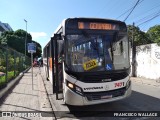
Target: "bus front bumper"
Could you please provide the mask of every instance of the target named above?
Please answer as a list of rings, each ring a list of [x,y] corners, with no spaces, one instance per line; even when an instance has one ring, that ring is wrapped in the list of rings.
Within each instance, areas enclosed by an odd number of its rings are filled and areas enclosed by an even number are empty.
[[[65,95],[65,100],[66,104],[78,106],[90,105],[97,104],[105,103],[119,100],[126,98],[130,96],[132,91],[131,90],[131,84],[128,89],[125,91],[124,95],[120,96],[107,99],[93,100],[89,101],[85,96],[82,96],[74,92],[67,87],[65,88],[67,89]]]

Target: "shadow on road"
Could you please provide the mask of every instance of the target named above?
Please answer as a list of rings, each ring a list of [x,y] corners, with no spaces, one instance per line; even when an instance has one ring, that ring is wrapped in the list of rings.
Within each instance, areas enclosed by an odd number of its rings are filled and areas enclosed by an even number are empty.
[[[68,107],[70,111],[71,112],[67,112],[66,110],[66,114],[63,115],[65,116],[76,117],[107,117],[112,116],[114,112],[119,112],[123,111],[130,112],[136,111],[134,112],[139,112],[150,111],[148,112],[156,111],[160,111],[160,99],[150,96],[134,91],[133,91],[131,96],[130,97],[119,101],[106,103],[104,104],[93,105],[87,106],[71,106],[69,105]]]

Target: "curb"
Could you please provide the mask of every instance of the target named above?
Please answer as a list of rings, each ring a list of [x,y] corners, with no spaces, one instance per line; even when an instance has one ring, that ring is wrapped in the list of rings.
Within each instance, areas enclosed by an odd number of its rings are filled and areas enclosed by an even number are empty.
[[[148,85],[156,87],[160,87],[160,82],[158,80],[154,80],[146,79],[138,77],[134,78],[136,77],[131,77],[131,81],[133,81],[133,82],[145,85]]]
[[[40,72],[36,73],[38,74],[38,82],[39,80],[38,85],[39,89],[40,87],[39,94],[40,100],[39,98],[40,103],[40,107],[41,111],[52,111],[51,105],[49,101],[49,99],[47,95],[47,92],[45,87],[44,82],[43,80]]]
[[[64,104],[62,100],[56,100],[56,97],[55,92],[53,95],[52,88],[52,84],[50,83],[51,82],[46,80],[44,75],[42,73],[41,75],[42,79],[44,83],[44,87],[46,88],[46,92],[50,102],[52,108],[56,119],[60,119],[65,118],[69,115],[67,114],[71,112],[70,111],[67,105]]]
[[[25,72],[26,73],[30,68],[29,66],[29,68],[20,73],[17,77],[9,82],[6,87],[1,90],[0,91],[0,99],[8,95],[9,91],[13,89],[17,83],[18,83],[23,76]],[[1,101],[2,101],[2,100],[1,99]]]

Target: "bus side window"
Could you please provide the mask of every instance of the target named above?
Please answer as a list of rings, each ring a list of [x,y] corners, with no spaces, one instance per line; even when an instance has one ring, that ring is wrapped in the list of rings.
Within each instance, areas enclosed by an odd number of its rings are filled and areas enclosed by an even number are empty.
[[[121,55],[123,52],[123,42],[122,41],[119,43],[120,47]]]
[[[58,63],[62,63],[64,59],[63,56],[64,58],[64,40],[60,40],[56,41],[58,42]]]

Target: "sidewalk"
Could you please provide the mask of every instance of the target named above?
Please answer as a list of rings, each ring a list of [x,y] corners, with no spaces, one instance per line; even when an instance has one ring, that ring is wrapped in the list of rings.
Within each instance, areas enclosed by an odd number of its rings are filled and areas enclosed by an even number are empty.
[[[140,84],[149,85],[156,87],[159,87],[160,89],[160,80],[155,80],[143,78],[137,77],[131,77],[130,80],[131,78],[132,82],[135,82]]]
[[[16,115],[19,117],[0,117],[0,120],[6,120],[4,119],[11,120],[17,120],[28,119],[41,120],[39,119],[46,120],[50,120],[54,118],[55,117],[54,116],[52,108],[47,96],[46,92],[42,78],[40,74],[40,70],[38,67],[33,69],[33,90],[32,87],[32,77],[31,68],[28,72],[24,73],[24,75],[12,90],[5,97],[1,98],[0,107],[0,111],[4,111],[9,112],[14,111],[12,112],[17,112],[19,113],[13,115],[17,116]],[[41,111],[44,111],[49,112],[50,115],[53,116],[53,117],[41,117],[38,116],[43,116],[41,115]],[[33,117],[33,113],[35,115],[39,117],[37,117]],[[30,116],[29,118],[25,116]]]

